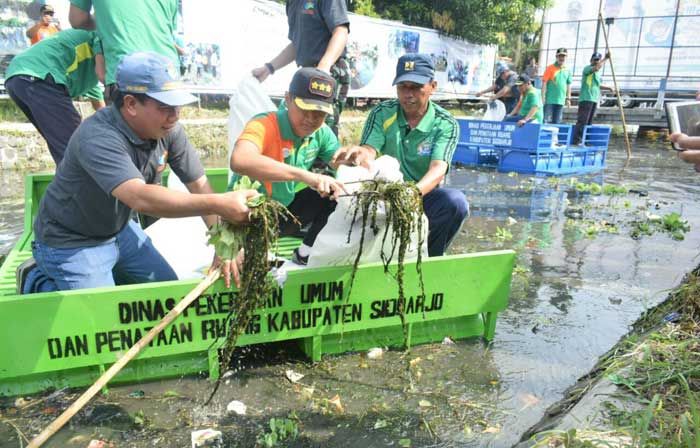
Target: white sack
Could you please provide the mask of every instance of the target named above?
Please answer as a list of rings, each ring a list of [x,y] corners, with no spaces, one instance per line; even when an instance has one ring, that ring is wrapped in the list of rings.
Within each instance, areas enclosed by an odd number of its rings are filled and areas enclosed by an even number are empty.
[[[240,81],[230,97],[229,104],[230,109],[228,123],[228,156],[226,160],[229,161],[234,144],[242,132],[245,126],[251,118],[258,114],[276,110],[276,107],[262,88],[260,83],[252,75],[246,77]],[[232,174],[229,169],[229,181]]]
[[[317,267],[333,265],[352,265],[358,252],[362,228],[362,218],[359,213],[354,224],[352,224],[354,204],[354,197],[343,197],[338,199],[337,207],[330,216],[326,225],[319,234],[310,252],[308,267]],[[346,183],[346,188],[350,194],[360,190],[362,183],[349,183],[360,180],[378,179],[396,182],[404,180],[397,160],[389,156],[382,156],[373,162],[369,170],[363,167],[354,167],[340,166],[336,177],[342,182]],[[370,228],[368,221],[360,263],[364,263],[381,261],[382,241],[386,225],[386,212],[381,202],[377,211],[376,221],[379,231],[376,236]],[[418,256],[417,247],[419,239],[418,231],[414,231],[406,256],[406,261],[413,260]],[[423,246],[423,255],[427,257],[427,243],[428,223],[427,218],[423,214],[423,238],[425,242]],[[388,255],[391,251],[391,240],[392,230],[390,227],[384,252]],[[352,225],[351,239],[348,243],[348,232]]]
[[[487,107],[482,120],[489,121],[502,121],[506,115],[506,111],[505,106],[503,102],[497,99],[487,103]]]
[[[168,262],[176,273],[179,279],[203,278],[214,257],[214,247],[207,245],[206,227],[201,217],[189,217],[187,218],[161,218],[149,227],[145,229],[145,233],[150,237],[155,247]]]

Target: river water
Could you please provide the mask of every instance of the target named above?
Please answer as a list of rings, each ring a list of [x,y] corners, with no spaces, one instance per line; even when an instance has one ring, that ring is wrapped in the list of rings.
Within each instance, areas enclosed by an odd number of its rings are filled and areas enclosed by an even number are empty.
[[[700,239],[699,174],[676,158],[664,141],[633,139],[634,157],[626,164],[622,139],[613,140],[608,156],[608,167],[603,174],[560,179],[536,179],[488,170],[452,169],[447,183],[464,191],[472,204],[472,215],[451,248],[452,253],[514,247],[518,254],[509,307],[498,319],[495,340],[489,346],[477,340],[419,346],[409,352],[389,351],[377,360],[358,353],[326,358],[316,366],[306,363],[293,346],[283,345],[243,349],[235,373],[223,384],[210,407],[202,405],[212,386],[205,378],[189,378],[117,387],[92,402],[74,421],[46,446],[87,446],[90,439],[112,440],[117,447],[190,446],[190,432],[211,426],[223,431],[225,446],[252,446],[269,428],[270,417],[292,418],[301,436],[289,446],[368,447],[401,446],[476,446],[509,447],[518,442],[525,431],[543,417],[546,408],[560,400],[565,390],[595,365],[596,361],[620,339],[643,311],[660,302],[696,264]],[[0,171],[0,253],[7,252],[22,230],[22,182],[19,173]],[[18,413],[7,400],[0,412],[25,434],[34,435],[77,395],[64,391]],[[692,228],[680,242],[667,233],[658,232],[635,239],[630,236],[631,222],[673,212],[680,213]],[[581,192],[590,182],[631,187],[633,192],[616,197]],[[18,446],[16,430],[6,423],[0,423],[0,446]],[[228,416],[224,408],[233,399],[248,405],[247,416]],[[306,376],[298,384],[292,384],[283,373],[289,369]]]

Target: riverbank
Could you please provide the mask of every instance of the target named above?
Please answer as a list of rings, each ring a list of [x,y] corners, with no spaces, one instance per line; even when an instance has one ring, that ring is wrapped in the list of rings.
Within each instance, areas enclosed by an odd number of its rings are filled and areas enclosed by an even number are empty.
[[[518,446],[577,447],[589,446],[596,447],[700,447],[700,266],[688,275],[683,284],[669,294],[668,300],[644,313],[630,333],[602,358],[596,367],[567,392],[565,399],[548,409],[543,420],[528,431],[525,437],[526,441]]]

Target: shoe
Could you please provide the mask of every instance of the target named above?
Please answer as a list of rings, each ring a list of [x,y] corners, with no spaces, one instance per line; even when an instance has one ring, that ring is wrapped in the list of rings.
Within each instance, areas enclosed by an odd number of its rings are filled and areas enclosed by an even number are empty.
[[[293,250],[292,258],[292,262],[299,265],[306,266],[308,263],[309,256],[308,255],[304,257],[299,254],[299,249],[297,248]]]
[[[16,270],[16,280],[17,294],[22,294],[24,290],[25,283],[31,271],[37,267],[37,263],[33,257],[31,257],[25,261],[18,266]]]

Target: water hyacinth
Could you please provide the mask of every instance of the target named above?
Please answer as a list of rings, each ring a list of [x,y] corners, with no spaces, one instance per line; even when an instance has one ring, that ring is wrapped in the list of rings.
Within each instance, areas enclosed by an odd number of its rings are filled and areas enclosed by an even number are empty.
[[[381,251],[381,257],[385,272],[393,275],[396,280],[398,288],[398,310],[404,330],[404,334],[407,338],[404,308],[405,300],[404,265],[405,257],[411,242],[411,235],[416,231],[419,237],[416,265],[422,296],[425,296],[424,285],[422,274],[423,221],[423,208],[421,192],[413,182],[392,182],[380,180],[375,180],[364,183],[354,200],[353,225],[360,216],[362,224],[359,248],[352,267],[348,298],[349,299],[363,249],[363,245],[368,228],[376,235],[383,230]],[[380,203],[384,205],[386,212],[386,223],[383,229],[379,228],[377,221],[377,213]],[[396,272],[391,272],[388,267],[395,258],[397,263]],[[352,225],[348,233],[348,243],[352,234]]]
[[[250,223],[239,225],[223,221],[212,227],[209,232],[209,244],[214,245],[216,253],[222,260],[234,260],[242,248],[244,253],[241,276],[241,286],[235,301],[225,319],[228,330],[226,340],[221,349],[220,364],[224,371],[231,361],[238,337],[245,331],[255,311],[265,306],[266,302],[278,287],[278,283],[270,273],[270,264],[267,256],[276,251],[279,234],[279,219],[296,219],[281,203],[261,195],[247,202],[250,211]],[[247,177],[243,177],[234,189],[256,189],[261,185],[257,182],[251,182]],[[221,378],[219,378],[207,402],[209,402],[218,388]]]

